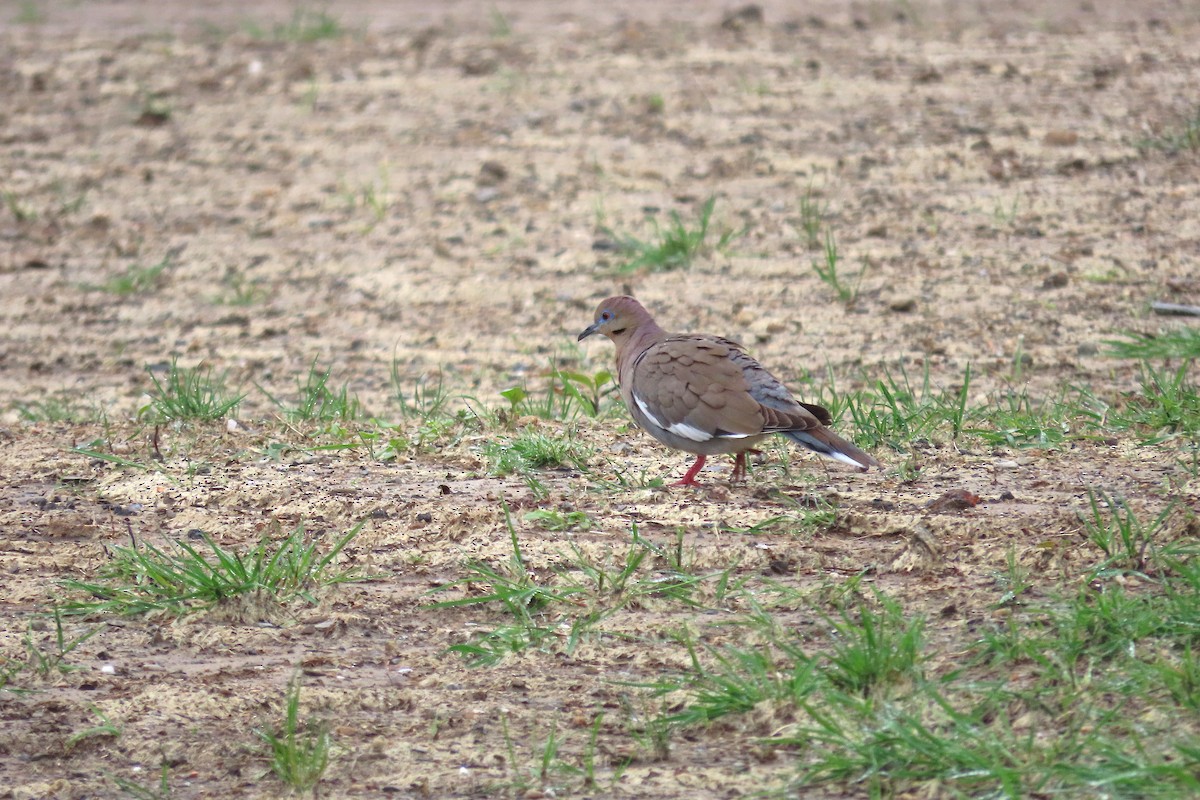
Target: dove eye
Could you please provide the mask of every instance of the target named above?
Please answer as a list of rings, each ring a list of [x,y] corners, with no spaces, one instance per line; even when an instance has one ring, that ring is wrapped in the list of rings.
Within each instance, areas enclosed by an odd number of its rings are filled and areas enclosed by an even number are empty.
[[[608,311],[603,311],[600,316],[601,321],[608,321],[612,319],[612,314]]]

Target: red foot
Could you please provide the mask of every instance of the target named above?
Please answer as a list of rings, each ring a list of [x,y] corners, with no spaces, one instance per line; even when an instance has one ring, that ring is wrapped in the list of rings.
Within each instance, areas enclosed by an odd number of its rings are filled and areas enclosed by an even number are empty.
[[[669,485],[674,486],[684,486],[699,487],[703,485],[696,481],[695,477],[703,467],[706,461],[706,455],[698,455],[696,460],[681,480]]]
[[[735,462],[731,477],[731,481],[736,482],[745,480],[746,474],[745,453],[738,453],[735,458]]]
[[[751,449],[737,454],[735,458],[735,463],[731,478],[733,482],[744,481],[747,477],[746,453],[758,454],[762,452],[755,449]]]

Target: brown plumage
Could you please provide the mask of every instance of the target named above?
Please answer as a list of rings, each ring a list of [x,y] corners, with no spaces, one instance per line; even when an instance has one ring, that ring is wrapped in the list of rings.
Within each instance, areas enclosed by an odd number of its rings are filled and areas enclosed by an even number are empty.
[[[828,411],[820,406],[797,402],[783,385],[735,342],[716,336],[667,333],[661,328],[639,302],[630,296],[618,296],[603,301],[596,311],[594,323],[579,334],[579,341],[598,332],[608,337],[616,346],[618,380],[624,401],[636,423],[665,445],[698,455],[696,461],[677,485],[700,485],[694,480],[709,454],[735,454],[734,479],[745,476],[745,453],[768,435],[779,433],[813,451],[864,470],[879,464],[874,458],[826,428],[832,421]]]

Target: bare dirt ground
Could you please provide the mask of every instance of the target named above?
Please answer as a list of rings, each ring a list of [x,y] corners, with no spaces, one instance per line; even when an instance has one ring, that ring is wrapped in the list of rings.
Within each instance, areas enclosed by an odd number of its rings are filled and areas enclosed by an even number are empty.
[[[706,491],[613,486],[618,473],[678,478],[688,462],[612,415],[571,429],[596,452],[587,468],[541,472],[544,498],[519,476],[491,476],[481,448],[506,432],[485,427],[381,461],[368,448],[304,450],[329,438],[282,422],[264,390],[285,398],[316,359],[377,418],[406,426],[393,397],[392,368],[406,386],[432,375],[480,408],[505,409],[504,388],[543,385],[550,360],[591,375],[612,363],[608,343],[573,344],[601,297],[635,293],[667,327],[738,338],[783,379],[857,389],[899,367],[953,388],[972,364],[972,403],[1018,381],[1039,399],[1081,384],[1114,403],[1139,387],[1135,364],[1105,356],[1103,341],[1121,331],[1153,332],[1182,323],[1149,315],[1150,300],[1200,303],[1200,159],[1153,146],[1194,115],[1200,88],[1200,12],[1187,3],[1077,2],[1047,13],[1039,3],[763,3],[761,20],[723,3],[348,3],[329,8],[346,33],[314,41],[262,34],[291,19],[292,5],[118,2],[0,3],[0,619],[0,656],[24,660],[27,636],[47,647],[54,627],[36,615],[67,596],[56,581],[93,575],[114,545],[180,539],[199,529],[231,549],[300,525],[329,540],[366,519],[342,563],[376,576],[279,609],[243,604],[194,615],[111,618],[67,659],[82,670],[14,679],[31,693],[0,692],[0,798],[117,796],[116,777],[152,784],[165,761],[175,798],[281,795],[253,731],[276,724],[287,681],[302,672],[304,709],[332,721],[337,755],[322,789],[332,797],[540,796],[545,787],[519,785],[555,720],[568,758],[581,757],[597,716],[597,787],[574,788],[576,796],[738,797],[787,781],[790,757],[754,747],[763,730],[717,727],[679,734],[665,756],[641,750],[627,733],[646,698],[633,685],[688,663],[666,632],[686,625],[718,643],[736,606],[696,609],[649,601],[624,608],[576,646],[549,644],[476,669],[445,649],[500,623],[494,607],[428,608],[430,588],[461,579],[471,558],[501,565],[513,552],[500,501],[508,502],[527,563],[545,577],[568,561],[569,543],[600,562],[625,552],[632,528],[666,548],[679,543],[694,569],[811,588],[859,574],[927,618],[933,644],[992,618],[995,576],[1010,552],[1050,582],[1067,580],[1086,558],[1077,518],[1091,488],[1117,493],[1151,516],[1170,499],[1195,508],[1200,492],[1170,444],[1143,447],[1134,433],[1021,450],[938,436],[875,453],[889,468],[862,476],[768,449],[748,485],[729,485],[727,462],[705,472]],[[208,364],[248,393],[235,422],[163,428],[155,462],[150,428],[136,419],[155,366]],[[682,271],[619,275],[607,230],[650,237],[645,217],[691,219],[715,195],[714,229],[745,233]],[[810,186],[851,275],[868,265],[856,301],[845,305],[813,271],[799,204]],[[838,523],[815,532],[739,532],[787,511],[787,498],[816,495],[837,503]],[[19,409],[54,397],[103,414],[74,422],[27,422]],[[551,533],[524,517],[532,508],[587,512],[592,528]],[[983,497],[978,507],[938,514],[925,503],[953,488]],[[147,286],[120,294],[110,281],[167,261]],[[70,452],[87,443],[152,469],[136,469]],[[70,738],[97,724],[99,710],[121,733]],[[68,619],[70,637],[100,621]]]

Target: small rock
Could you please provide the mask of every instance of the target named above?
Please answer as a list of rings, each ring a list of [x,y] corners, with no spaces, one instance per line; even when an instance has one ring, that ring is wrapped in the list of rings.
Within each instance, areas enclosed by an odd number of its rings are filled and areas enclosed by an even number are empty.
[[[764,24],[764,14],[761,6],[752,3],[743,6],[726,14],[721,23],[721,29],[738,32],[744,30],[749,26],[754,26]]]
[[[940,82],[944,79],[942,75],[935,67],[929,66],[919,70],[912,78],[914,84],[928,84]]]
[[[480,76],[493,74],[498,70],[499,66],[498,60],[493,54],[485,52],[481,53],[476,52],[468,56],[461,65],[462,73],[467,76]]]
[[[1089,167],[1088,163],[1085,159],[1079,158],[1073,158],[1062,163],[1057,166],[1056,171],[1061,174],[1069,175],[1086,171]]]
[[[492,187],[501,183],[507,179],[508,175],[508,171],[504,164],[494,160],[488,160],[482,164],[476,181],[478,186],[483,187]]]
[[[917,303],[916,299],[912,297],[900,297],[889,302],[888,306],[889,310],[900,313],[907,313],[915,310]]]
[[[170,121],[171,116],[169,111],[165,109],[155,109],[151,108],[142,111],[138,117],[134,120],[134,124],[140,127],[160,127]]]
[[[1064,271],[1058,271],[1046,277],[1041,287],[1045,289],[1060,288],[1067,286],[1069,282],[1069,275]]]
[[[1049,130],[1043,138],[1043,144],[1050,146],[1065,147],[1075,145],[1078,141],[1078,133],[1068,130]]]
[[[477,203],[482,204],[486,204],[491,202],[497,198],[500,194],[499,190],[493,187],[485,187],[480,189],[475,193],[474,197]]]
[[[948,490],[942,495],[926,504],[927,509],[935,513],[964,510],[972,508],[981,502],[981,498],[968,490],[962,489]]]

